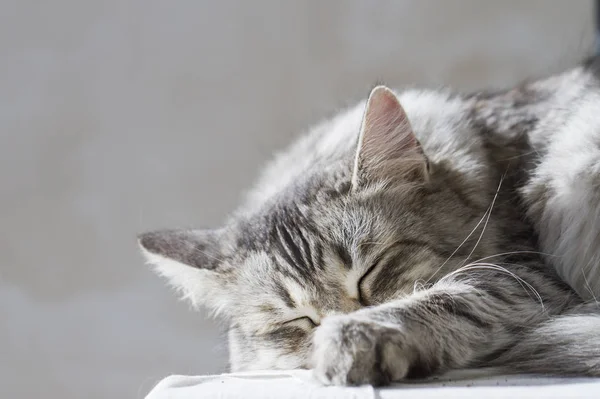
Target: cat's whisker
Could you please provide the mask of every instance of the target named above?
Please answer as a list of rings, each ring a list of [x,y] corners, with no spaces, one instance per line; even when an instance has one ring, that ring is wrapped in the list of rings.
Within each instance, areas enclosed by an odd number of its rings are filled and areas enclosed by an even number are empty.
[[[525,291],[529,293],[529,291],[525,287],[529,288],[534,294],[536,298],[540,303],[542,309],[545,309],[544,303],[542,298],[538,291],[529,283],[522,278],[507,269],[496,264],[490,263],[470,263],[454,271],[449,273],[443,277],[440,281],[444,281],[460,273],[476,269],[488,269],[497,271],[508,274],[516,280],[522,287]]]
[[[595,303],[597,304],[599,303],[595,294],[594,293],[593,289],[592,289],[588,279],[587,278],[585,269],[591,264],[593,258],[590,258],[590,259],[584,267],[582,267],[582,274],[585,284],[586,288],[591,295]]]
[[[485,226],[489,220],[489,216],[492,212],[492,208],[500,190],[500,185],[501,187],[504,176],[500,179],[500,183],[496,191],[496,194],[492,200],[492,202],[479,221],[467,236],[450,255],[442,264],[441,266],[437,268],[435,272],[427,279],[426,283],[429,283],[443,268],[452,258],[463,246],[475,232],[481,223],[485,220]],[[480,235],[476,245],[480,242],[479,241],[483,235],[483,230]],[[473,254],[474,248],[469,255],[469,257]],[[465,261],[469,259],[468,256]]]
[[[442,280],[455,275],[459,274],[459,273],[475,269],[490,269],[506,273],[517,279],[520,282],[524,283],[530,287],[533,291],[537,292],[532,286],[520,277],[515,274],[504,267],[500,266],[500,264],[486,263],[470,263],[448,274],[442,278]]]
[[[492,213],[493,208],[500,191],[502,184],[506,175],[506,171],[505,173],[501,178],[498,186],[494,196],[492,200],[486,220],[479,237],[473,248],[469,254],[463,262],[462,266],[463,265],[468,261],[473,254],[480,242],[484,234],[490,218]]]
[[[413,285],[413,293],[415,293],[426,289],[425,283],[424,283],[420,280],[416,280]]]
[[[526,156],[534,154],[538,154],[539,155],[538,151],[534,150],[530,151],[525,153],[510,157],[502,159],[500,160],[503,161],[508,161],[521,158]]]
[[[477,224],[467,236],[452,253],[431,276],[425,283],[429,283],[434,276],[449,262],[452,258],[462,247],[474,233],[479,226],[483,221],[487,215],[487,211],[486,211],[483,216]]]
[[[478,262],[502,256],[505,256],[519,254],[534,254],[552,257],[560,257],[560,255],[556,255],[548,253],[537,251],[513,251],[509,252],[506,252],[500,253],[493,255],[487,256],[476,260],[473,262]]]

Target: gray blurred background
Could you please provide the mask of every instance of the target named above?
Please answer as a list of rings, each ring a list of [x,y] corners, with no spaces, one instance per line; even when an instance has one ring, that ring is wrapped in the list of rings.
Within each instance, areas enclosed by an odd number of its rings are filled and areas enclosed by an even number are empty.
[[[213,373],[225,370],[226,349],[216,323],[188,309],[144,264],[137,251],[136,233],[147,229],[182,226],[216,226],[230,212],[272,151],[285,145],[309,125],[364,96],[377,80],[393,86],[446,84],[462,89],[511,84],[525,77],[548,73],[571,65],[592,47],[594,34],[592,1],[449,1],[246,1],[2,0],[0,9],[0,398],[142,398],[159,379],[169,374]]]

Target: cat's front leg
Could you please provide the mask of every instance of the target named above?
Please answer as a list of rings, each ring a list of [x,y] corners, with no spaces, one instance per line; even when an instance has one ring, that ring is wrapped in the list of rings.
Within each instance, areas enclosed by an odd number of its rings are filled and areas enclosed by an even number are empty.
[[[379,385],[409,377],[423,377],[451,369],[469,367],[477,364],[487,357],[513,345],[524,328],[531,327],[547,318],[548,314],[514,279],[492,274],[488,276],[481,276],[483,284],[473,285],[461,282],[447,282],[413,294],[405,298],[348,314],[325,318],[315,332],[313,338],[312,366],[316,377],[325,384],[344,385],[370,384]],[[486,281],[496,281],[493,286]],[[550,300],[546,302],[553,307]]]

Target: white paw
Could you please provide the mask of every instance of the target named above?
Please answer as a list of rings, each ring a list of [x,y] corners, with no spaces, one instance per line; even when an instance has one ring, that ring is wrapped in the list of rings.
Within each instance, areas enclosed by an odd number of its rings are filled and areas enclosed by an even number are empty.
[[[345,315],[331,317],[324,319],[322,324],[315,332],[313,339],[313,346],[312,363],[314,376],[321,382],[327,385],[360,385],[364,384],[385,385],[392,381],[399,380],[406,376],[410,364],[403,348],[402,332],[396,328],[392,328],[370,321],[351,316]]]

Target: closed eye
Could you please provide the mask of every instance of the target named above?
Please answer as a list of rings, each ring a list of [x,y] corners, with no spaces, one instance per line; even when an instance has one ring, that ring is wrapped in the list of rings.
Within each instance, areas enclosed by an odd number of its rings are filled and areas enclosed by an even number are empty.
[[[369,305],[365,298],[364,293],[364,288],[363,286],[366,281],[367,277],[372,274],[379,265],[384,257],[385,256],[379,256],[375,261],[360,278],[357,283],[358,287],[358,299],[359,303],[363,306],[369,306]]]
[[[396,265],[400,265],[405,260],[401,260],[409,253],[401,248],[409,247],[412,252],[419,251],[431,250],[432,246],[427,242],[416,240],[405,239],[397,242],[383,254],[379,255],[358,281],[358,300],[361,305],[366,306],[371,305],[367,302],[364,294],[366,290],[365,284],[368,278],[373,274],[376,269],[381,268],[380,266],[387,268],[389,264]]]
[[[282,324],[287,325],[293,325],[298,326],[304,328],[312,329],[318,326],[318,323],[317,323],[311,318],[307,316],[303,316],[285,322]]]

